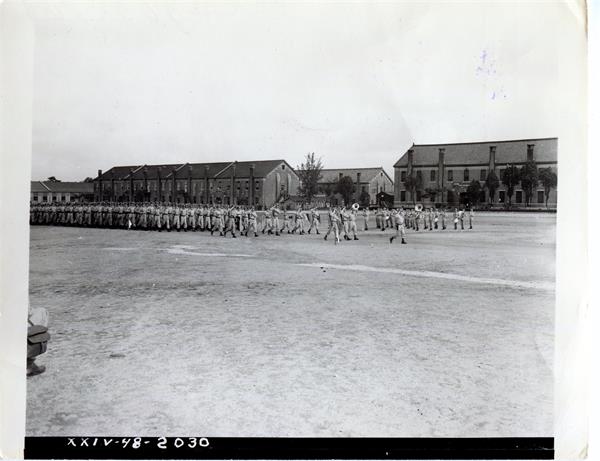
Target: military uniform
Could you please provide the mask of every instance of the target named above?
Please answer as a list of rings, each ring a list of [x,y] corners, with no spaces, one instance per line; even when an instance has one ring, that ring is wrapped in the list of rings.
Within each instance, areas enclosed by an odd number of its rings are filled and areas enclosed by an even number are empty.
[[[324,240],[326,240],[330,233],[333,231],[335,236],[335,242],[336,244],[340,242],[339,233],[339,229],[340,219],[337,215],[334,209],[330,208],[328,213],[329,221],[329,227],[327,232],[325,236],[324,235]]]
[[[315,207],[310,210],[311,221],[310,219],[310,227],[308,231],[309,235],[312,229],[314,229],[317,235],[321,233],[319,233],[318,225],[320,221],[320,216],[318,211]]]
[[[366,206],[363,210],[364,226],[364,231],[368,231],[368,227],[369,215],[370,213],[368,208]]]
[[[389,238],[392,244],[394,239],[400,237],[402,244],[406,244],[405,237],[405,219],[404,215],[401,211],[397,211],[392,217],[394,226],[396,230],[396,234]]]
[[[349,230],[353,235],[353,239],[355,240],[359,240],[356,234],[357,232],[356,215],[356,211],[352,210],[350,211],[349,212]]]

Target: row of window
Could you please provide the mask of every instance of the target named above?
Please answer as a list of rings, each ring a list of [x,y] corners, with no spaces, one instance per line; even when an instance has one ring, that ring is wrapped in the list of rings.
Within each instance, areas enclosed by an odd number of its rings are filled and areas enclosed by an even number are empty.
[[[51,195],[52,199],[51,201],[54,202],[66,202],[70,201],[70,197],[64,194],[49,194],[42,193],[40,194],[37,193],[33,195],[33,201],[36,202],[48,202],[49,200],[49,196]]]
[[[437,179],[437,170],[429,170],[429,178],[430,182],[435,182]],[[479,176],[479,181],[485,181],[487,177],[487,169],[480,169]],[[471,181],[470,170],[466,168],[463,171],[463,181]],[[454,170],[447,170],[447,181],[454,181]],[[423,179],[423,170],[417,170],[416,173],[417,177],[421,180]],[[405,181],[407,173],[406,171],[401,171],[401,181]],[[500,174],[502,174],[503,170],[500,170]]]
[[[524,195],[523,191],[515,191],[515,200],[514,202],[519,204],[524,203]],[[537,204],[545,204],[545,194],[543,190],[537,190]],[[506,191],[498,191],[498,203],[505,203],[506,199]],[[400,192],[400,202],[407,202],[407,195],[405,189]],[[485,191],[481,191],[480,200],[482,203],[486,201]],[[421,202],[422,198],[422,191],[418,190],[416,200]],[[431,200],[434,201],[435,197]]]
[[[221,189],[231,190],[231,183],[224,184],[219,181],[216,185],[211,183],[208,190]],[[176,190],[181,191],[188,192],[188,181],[182,181],[182,182],[176,181]],[[115,185],[115,191],[120,192],[129,191],[129,183],[119,183]],[[198,183],[192,182],[192,193],[196,194],[196,191],[205,191],[204,183]],[[147,184],[147,188],[146,192],[158,191],[158,182],[152,182]],[[171,191],[172,187],[172,181],[163,181],[163,190]],[[134,191],[144,190],[143,184],[135,182],[134,185]],[[256,181],[255,190],[260,190],[260,181]],[[246,191],[249,188],[248,181],[245,181],[243,185]],[[241,182],[236,182],[237,190],[241,190]],[[110,187],[105,185],[104,190],[110,190]]]
[[[475,177],[471,178],[471,173],[472,169],[465,168],[463,171],[463,181],[469,181]],[[488,169],[479,169],[479,181],[484,181],[487,179]],[[430,182],[435,182],[437,178],[437,170],[433,169],[429,171],[429,178]],[[454,174],[455,170],[447,170],[447,181],[455,181]],[[401,173],[401,181],[405,182],[407,173],[404,169]],[[417,177],[422,180],[423,178],[423,170],[417,170],[416,173]],[[501,180],[505,170],[504,168],[498,170],[498,178]]]

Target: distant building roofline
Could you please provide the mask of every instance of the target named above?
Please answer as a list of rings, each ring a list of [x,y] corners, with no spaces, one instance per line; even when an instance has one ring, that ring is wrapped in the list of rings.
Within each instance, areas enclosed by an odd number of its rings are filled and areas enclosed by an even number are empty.
[[[558,140],[558,137],[544,137],[542,138],[534,138],[512,139],[499,140],[481,141],[455,142],[453,143],[437,143],[417,144],[413,143],[411,147],[420,147],[443,146],[461,145],[476,144],[481,144],[502,143],[517,142],[549,140]]]

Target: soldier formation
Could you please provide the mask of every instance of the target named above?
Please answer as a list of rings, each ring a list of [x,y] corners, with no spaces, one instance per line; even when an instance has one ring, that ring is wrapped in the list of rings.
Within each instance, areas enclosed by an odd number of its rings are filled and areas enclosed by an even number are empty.
[[[201,204],[97,202],[92,203],[42,204],[32,203],[30,209],[30,224],[35,225],[52,225],[67,226],[164,231],[209,231],[213,236],[216,232],[221,236],[231,235],[234,239],[241,235],[258,237],[259,233],[280,235],[284,232],[304,234],[314,230],[318,233],[319,212],[315,209],[305,210],[300,207],[296,211],[283,210],[276,206],[263,211],[257,211],[254,207],[238,205],[234,206],[207,205]]]
[[[233,239],[240,235],[248,236],[292,234],[320,234],[319,227],[322,218],[317,208],[305,209],[300,206],[295,210],[284,210],[277,205],[258,212],[254,207],[239,205],[232,206],[197,204],[157,203],[92,202],[88,203],[44,204],[32,203],[30,207],[30,224],[35,225],[49,225],[165,231],[204,231],[226,237],[230,234]],[[395,238],[401,238],[401,242],[405,243],[406,228],[416,231],[425,230],[443,230],[447,229],[448,213],[445,209],[388,209],[384,207],[376,210],[375,215],[376,227],[382,231],[392,228],[397,233],[389,239],[391,244]],[[370,213],[368,208],[359,209],[358,204],[351,207],[328,207],[328,227],[324,240],[332,234],[337,245],[342,240],[359,240],[357,220],[362,217],[362,229],[367,232]],[[471,230],[474,216],[473,210],[454,209],[453,216],[454,229],[465,229],[466,222]]]

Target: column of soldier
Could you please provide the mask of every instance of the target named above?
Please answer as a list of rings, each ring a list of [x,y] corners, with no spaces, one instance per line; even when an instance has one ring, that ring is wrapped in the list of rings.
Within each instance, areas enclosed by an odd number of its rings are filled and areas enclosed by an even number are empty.
[[[300,207],[296,211],[282,210],[276,206],[260,212],[253,207],[240,205],[236,206],[192,204],[91,202],[87,203],[48,204],[32,203],[30,207],[30,223],[34,225],[50,225],[145,230],[168,231],[209,231],[213,236],[216,232],[221,236],[230,235],[236,239],[238,234],[257,237],[259,233],[280,235],[284,232],[304,234],[315,230],[318,235],[319,212],[314,208],[306,211]]]
[[[32,203],[30,207],[30,223],[34,225],[49,225],[127,229],[167,231],[205,231],[222,236],[253,235],[257,237],[259,233],[278,236],[284,233],[305,235],[314,231],[319,235],[320,214],[317,208],[289,210],[282,209],[277,205],[259,212],[253,207],[240,205],[234,206],[194,204],[150,203],[118,203],[110,202],[53,204]],[[399,236],[405,244],[405,229],[420,230],[447,229],[447,214],[445,209],[389,209],[382,207],[375,212],[376,227],[382,231],[390,228],[396,230],[396,234],[390,238],[390,243]],[[351,207],[328,207],[329,226],[323,240],[333,233],[336,243],[341,240],[357,240],[357,216],[363,219],[363,230],[368,231],[369,208],[360,209],[357,203]],[[466,217],[472,230],[473,212],[454,209],[454,229],[464,229]]]

